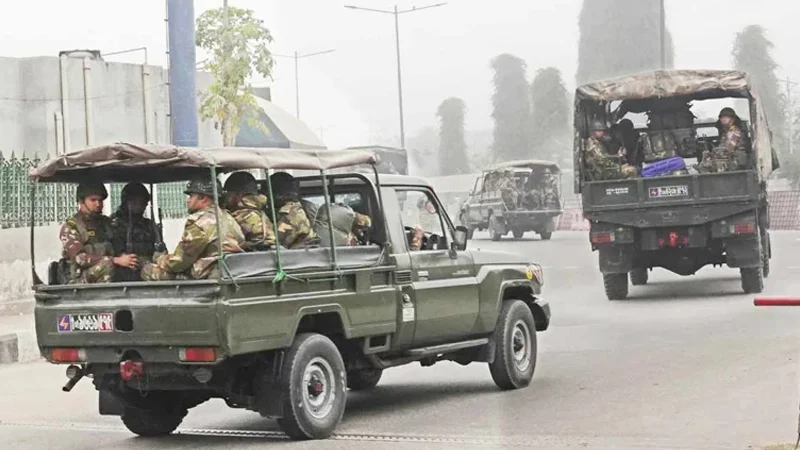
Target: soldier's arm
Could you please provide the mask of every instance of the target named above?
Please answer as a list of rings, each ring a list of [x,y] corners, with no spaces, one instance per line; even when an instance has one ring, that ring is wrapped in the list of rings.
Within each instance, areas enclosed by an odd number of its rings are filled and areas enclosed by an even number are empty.
[[[88,254],[85,250],[80,235],[76,226],[71,221],[67,221],[61,228],[59,235],[64,253],[67,258],[81,268],[88,268],[108,259],[110,257]]]
[[[209,243],[209,239],[204,230],[197,225],[192,221],[187,221],[181,240],[177,245],[174,253],[166,255],[159,260],[159,265],[163,269],[172,273],[186,272],[200,257]]]
[[[742,135],[741,131],[737,128],[733,128],[726,133],[726,138],[723,145],[728,150],[733,151],[737,150],[740,144],[742,139]]]

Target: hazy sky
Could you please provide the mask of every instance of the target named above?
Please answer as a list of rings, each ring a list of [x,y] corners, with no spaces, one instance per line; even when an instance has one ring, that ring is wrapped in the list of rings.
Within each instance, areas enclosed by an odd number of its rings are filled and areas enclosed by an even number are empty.
[[[467,129],[491,129],[491,74],[488,61],[498,53],[509,52],[526,59],[531,77],[539,67],[554,66],[562,71],[569,90],[574,89],[578,36],[577,21],[582,0],[452,0],[442,7],[401,15],[400,20],[406,127],[407,137],[425,126],[436,125],[435,109],[444,98],[457,95],[467,102]],[[393,16],[345,9],[344,4],[391,9],[395,2],[379,0],[228,0],[231,5],[252,9],[265,21],[275,37],[274,53],[309,52],[335,48],[337,52],[300,60],[301,96],[301,116],[331,146],[362,144],[372,140],[390,140],[398,136],[397,94]],[[14,1],[0,18],[0,56],[56,55],[60,49],[91,48],[107,52],[139,46],[147,46],[151,63],[162,65],[165,60],[165,0],[76,0],[69,2],[50,0]],[[757,2],[741,0],[666,0],[668,25],[675,40],[677,68],[728,68],[731,64],[730,50],[735,33],[748,24],[765,25],[775,46],[775,58],[782,67],[781,73],[800,80],[800,59],[796,57],[800,33],[795,19],[800,16],[800,1],[762,0]],[[292,60],[279,59],[273,82],[273,100],[288,111],[294,113],[294,76]],[[195,14],[222,4],[222,0],[195,0]],[[400,7],[421,6],[439,2],[397,0]],[[141,62],[141,55],[120,56],[108,60]]]

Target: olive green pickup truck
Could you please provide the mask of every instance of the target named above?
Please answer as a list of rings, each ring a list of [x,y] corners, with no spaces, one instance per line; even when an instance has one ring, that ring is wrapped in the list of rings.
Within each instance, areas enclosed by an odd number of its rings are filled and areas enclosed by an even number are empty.
[[[297,178],[302,198],[319,206],[345,206],[372,218],[367,245],[285,249],[222,255],[220,279],[71,285],[59,285],[52,275],[46,284],[35,275],[36,327],[41,354],[52,363],[68,365],[66,392],[83,377],[90,377],[99,393],[99,414],[120,416],[128,430],[143,436],[167,435],[176,429],[190,409],[212,398],[222,398],[230,407],[248,409],[277,420],[283,430],[294,440],[330,437],[344,413],[347,390],[367,390],[377,385],[384,369],[415,362],[427,367],[441,361],[485,362],[500,389],[518,389],[530,384],[536,364],[537,332],[548,329],[551,309],[541,296],[543,269],[520,255],[467,249],[467,229],[455,226],[426,181],[410,176],[349,173],[328,176],[326,170],[375,162],[374,154],[359,150],[321,151],[233,148],[203,150],[165,146],[112,145],[84,150],[44,163],[30,172],[36,182],[76,182],[86,178],[110,182],[140,181],[148,184],[182,180],[198,170],[220,173],[246,169],[284,170],[289,169],[319,170],[320,175]],[[410,244],[421,228],[424,232],[419,250]],[[418,209],[419,199],[427,199],[433,208]]]

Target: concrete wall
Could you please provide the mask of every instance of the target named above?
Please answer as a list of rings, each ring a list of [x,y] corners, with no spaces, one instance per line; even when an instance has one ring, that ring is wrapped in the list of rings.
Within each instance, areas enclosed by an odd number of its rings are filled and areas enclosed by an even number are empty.
[[[142,65],[91,60],[86,71],[83,59],[67,58],[65,67],[67,94],[67,107],[62,110],[60,66],[59,57],[8,58],[0,56],[0,130],[0,151],[5,155],[12,153],[31,155],[35,153],[54,155],[57,148],[56,124],[54,115],[58,112],[65,116],[68,135],[69,151],[87,146],[84,78],[88,76],[90,95],[89,104],[92,112],[94,145],[119,141],[146,142],[145,121],[149,117],[150,140],[159,143],[169,143],[168,115],[169,103],[166,69],[149,65],[149,89],[145,93]],[[221,145],[221,137],[210,122],[200,124],[199,137],[200,145]],[[209,74],[199,74],[197,82],[198,90],[203,90],[210,82]],[[150,111],[145,115],[145,94],[150,96]]]

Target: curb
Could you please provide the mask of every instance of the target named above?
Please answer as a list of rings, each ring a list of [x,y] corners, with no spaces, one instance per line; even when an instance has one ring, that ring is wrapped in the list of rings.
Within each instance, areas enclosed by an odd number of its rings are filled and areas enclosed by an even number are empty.
[[[40,353],[34,332],[17,332],[0,335],[0,364],[8,364],[30,362],[41,359]]]

